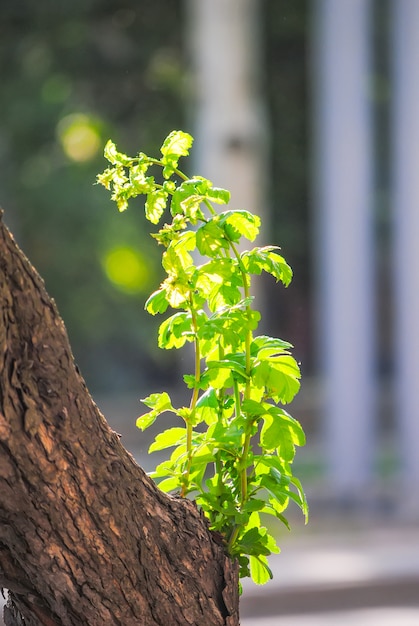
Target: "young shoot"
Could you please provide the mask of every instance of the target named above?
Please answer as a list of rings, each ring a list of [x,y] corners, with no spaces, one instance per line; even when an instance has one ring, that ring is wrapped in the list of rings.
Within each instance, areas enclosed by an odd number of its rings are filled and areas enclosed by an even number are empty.
[[[139,195],[145,196],[145,216],[152,224],[161,226],[151,235],[163,249],[162,264],[167,276],[145,303],[146,310],[152,315],[170,313],[159,327],[158,344],[161,349],[180,348],[190,342],[194,349],[194,370],[182,377],[191,394],[188,406],[174,407],[168,392],[154,393],[142,400],[149,410],[137,419],[137,426],[144,431],[163,413],[170,412],[178,417],[180,425],[159,432],[148,451],[172,450],[168,459],[159,464],[151,475],[162,490],[193,498],[209,520],[210,528],[222,536],[228,554],[239,561],[240,576],[251,576],[256,583],[263,584],[272,577],[267,556],[279,550],[274,538],[262,524],[262,516],[271,515],[289,527],[284,513],[291,500],[299,506],[307,519],[308,507],[301,483],[291,472],[296,447],[306,443],[302,426],[283,407],[292,401],[300,386],[300,368],[291,353],[292,345],[282,339],[257,334],[260,315],[250,294],[252,277],[266,271],[285,286],[291,282],[292,271],[276,246],[251,247],[243,252],[242,239],[253,242],[259,233],[260,217],[246,210],[228,210],[230,192],[213,186],[212,182],[200,176],[188,177],[178,166],[179,159],[189,154],[194,139],[183,131],[172,131],[164,141],[159,159],[140,153],[133,158],[119,152],[112,141],[108,141],[104,153],[111,166],[98,176],[98,182],[110,190],[119,210],[126,210],[131,199]]]

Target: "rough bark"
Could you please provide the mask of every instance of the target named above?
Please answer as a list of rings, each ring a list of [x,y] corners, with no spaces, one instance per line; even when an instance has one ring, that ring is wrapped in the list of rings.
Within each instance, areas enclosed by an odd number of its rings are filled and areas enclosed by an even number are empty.
[[[74,363],[63,323],[39,276],[20,250],[0,218],[0,585],[11,592],[5,618],[8,624],[34,626],[124,625],[163,626],[235,626],[239,624],[237,568],[208,530],[206,522],[191,502],[168,496],[160,492],[121,444],[92,400]]]

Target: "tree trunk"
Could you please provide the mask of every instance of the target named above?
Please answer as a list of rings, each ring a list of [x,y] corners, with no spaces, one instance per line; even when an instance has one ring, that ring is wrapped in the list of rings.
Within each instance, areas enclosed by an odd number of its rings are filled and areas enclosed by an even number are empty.
[[[63,323],[39,276],[15,243],[0,217],[0,586],[9,589],[8,606],[5,610],[5,624],[30,626],[129,625],[154,626],[238,626],[238,570],[208,529],[206,521],[190,501],[168,496],[160,492],[121,444],[117,434],[112,431],[92,400],[74,362]]]

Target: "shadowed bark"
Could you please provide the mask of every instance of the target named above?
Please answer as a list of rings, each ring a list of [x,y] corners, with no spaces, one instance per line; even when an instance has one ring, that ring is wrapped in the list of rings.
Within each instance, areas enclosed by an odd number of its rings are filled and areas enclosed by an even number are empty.
[[[105,625],[178,626],[235,626],[239,625],[237,568],[208,530],[206,522],[192,502],[168,496],[160,492],[121,444],[92,400],[74,363],[63,323],[39,276],[15,243],[0,217],[0,586],[10,590],[5,619],[7,625],[44,626],[100,626]]]

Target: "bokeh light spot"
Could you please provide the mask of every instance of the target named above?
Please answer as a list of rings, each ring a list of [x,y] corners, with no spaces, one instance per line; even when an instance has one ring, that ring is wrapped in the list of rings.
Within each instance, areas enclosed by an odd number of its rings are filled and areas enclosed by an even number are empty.
[[[65,153],[71,160],[78,162],[84,162],[93,159],[101,147],[101,140],[96,121],[85,114],[73,114],[61,119],[57,127],[57,131],[60,142]]]
[[[127,246],[121,246],[109,250],[104,256],[102,260],[102,264],[107,277],[114,286],[126,293],[134,294],[144,292],[148,288],[150,281],[150,269],[146,260],[137,249]]]

